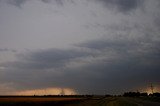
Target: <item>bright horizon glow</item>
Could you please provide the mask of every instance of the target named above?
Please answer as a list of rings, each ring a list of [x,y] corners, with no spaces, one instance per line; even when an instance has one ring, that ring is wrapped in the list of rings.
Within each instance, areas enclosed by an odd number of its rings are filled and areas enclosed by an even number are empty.
[[[160,87],[154,87],[153,92],[153,93],[160,92]],[[147,94],[152,94],[152,91],[150,87],[146,88],[145,92],[149,93]]]
[[[30,90],[18,91],[12,94],[15,95],[73,95],[77,94],[75,91],[75,90],[68,88],[47,88],[43,89],[38,89]]]
[[[2,92],[5,92],[0,94],[1,95],[11,95],[26,96],[30,96],[37,95],[35,96],[50,95],[76,95],[78,94],[74,89],[68,88],[51,87],[49,88],[36,89],[32,89],[28,90],[30,89],[26,90],[17,90],[13,88],[9,88],[5,87],[7,89],[2,89]]]

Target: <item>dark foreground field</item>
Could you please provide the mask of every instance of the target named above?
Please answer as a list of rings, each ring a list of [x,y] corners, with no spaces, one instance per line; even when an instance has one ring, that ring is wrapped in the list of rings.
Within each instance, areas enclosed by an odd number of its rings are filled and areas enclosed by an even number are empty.
[[[89,98],[83,97],[0,97],[0,106],[160,106],[160,98],[148,97],[140,97],[136,98],[126,97],[93,97]]]

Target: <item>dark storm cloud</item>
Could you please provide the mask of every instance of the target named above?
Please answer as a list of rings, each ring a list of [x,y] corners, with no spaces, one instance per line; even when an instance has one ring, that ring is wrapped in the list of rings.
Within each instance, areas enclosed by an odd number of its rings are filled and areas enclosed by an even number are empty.
[[[83,52],[85,51],[73,50],[66,50],[54,49],[51,49],[47,50],[42,50],[34,52],[29,53],[24,55],[25,54],[18,54],[17,56],[19,60],[20,61],[10,62],[6,64],[5,63],[5,67],[10,67],[14,68],[18,69],[16,68],[27,69],[27,68],[34,69],[47,69],[61,67],[61,68],[64,67],[65,63],[69,62],[72,59],[85,56],[89,54],[90,53]]]
[[[41,0],[42,2],[47,3],[53,3],[58,5],[63,6],[65,2],[74,3],[75,3],[74,0]]]
[[[0,51],[2,51],[0,52],[7,51],[9,50],[6,48],[0,48]]]
[[[14,49],[2,48],[0,48],[0,52],[6,52],[10,51],[11,52],[16,52],[16,50]]]
[[[82,47],[86,47],[92,49],[96,49],[101,50],[102,48],[102,50],[106,48],[107,49],[113,49],[111,48],[116,49],[123,49],[124,48],[125,49],[131,47],[132,48],[136,46],[137,46],[137,42],[122,40],[124,41],[117,40],[119,39],[115,40],[107,40],[99,39],[101,40],[89,41],[85,43],[79,44],[78,46]]]
[[[30,59],[34,61],[42,61],[49,62],[53,62],[53,60],[56,61],[67,60],[73,58],[80,57],[86,55],[86,54],[82,52],[84,51],[69,50],[52,49],[48,50],[44,50],[32,53],[31,54],[30,56],[32,57]]]
[[[32,82],[31,84],[34,84],[30,87],[42,87],[55,86],[55,87],[59,86],[63,86],[62,81],[64,82],[66,76],[57,75],[57,73],[59,73],[64,72],[64,75],[66,72],[63,71],[66,64],[70,62],[73,59],[83,57],[87,55],[88,55],[88,53],[83,51],[75,50],[66,50],[54,49],[51,49],[47,50],[42,50],[30,53],[25,55],[21,54],[17,55],[18,57],[18,61],[4,63],[0,65],[0,67],[5,67],[5,72],[3,73],[9,77],[4,81],[3,77],[1,77],[1,81],[7,82],[7,81],[11,82],[10,81],[15,83],[15,87],[18,83],[18,85],[22,85],[28,88],[26,84]],[[34,77],[35,74],[38,77]],[[51,83],[55,82],[54,83],[54,84]],[[35,84],[36,82],[36,86]]]
[[[101,2],[107,6],[105,7],[111,8],[115,8],[119,11],[123,12],[127,12],[132,10],[135,9],[142,4],[143,0],[98,0],[96,1]]]
[[[88,74],[84,73],[81,79],[84,79],[84,83],[86,81],[88,88],[89,90],[89,86],[94,86],[95,83],[97,87],[99,89],[107,88],[105,89],[107,90],[108,89],[114,92],[118,89],[122,91],[126,88],[129,89],[133,88],[137,86],[146,86],[144,85],[150,82],[157,82],[157,84],[160,80],[158,76],[160,75],[160,72],[157,71],[160,69],[159,62],[160,64],[160,49],[158,49],[159,42],[142,42],[144,43],[138,42],[126,42],[122,40],[116,41],[118,40],[112,41],[102,40],[98,40],[96,41],[95,41],[83,44],[84,47],[86,47],[99,50],[104,53],[103,61],[97,61],[93,64],[88,65],[87,67],[83,68],[83,72],[87,72]],[[90,72],[84,71],[85,70],[90,70]],[[86,75],[86,79],[82,78]],[[88,83],[91,81],[95,82],[93,83]],[[109,59],[108,58],[108,57],[114,57]],[[75,73],[73,76],[77,74]],[[111,51],[111,56],[110,54]],[[96,73],[94,74],[91,73]],[[88,80],[89,82],[87,83]],[[123,86],[122,88],[120,87]]]
[[[158,30],[160,30],[160,21],[159,16],[160,18],[160,13],[158,14],[156,14],[154,21],[155,25]]]
[[[134,61],[137,59],[131,61],[129,60],[125,60],[124,56],[122,60],[121,58],[121,61],[116,60],[108,64],[108,62],[104,62],[96,61],[100,63],[90,65],[90,66],[80,69],[81,71],[69,73],[67,73],[67,76],[71,76],[73,77],[68,77],[66,81],[71,82],[73,83],[66,83],[71,85],[70,86],[79,90],[80,92],[82,88],[83,89],[87,89],[89,90],[87,91],[92,93],[96,91],[98,93],[102,93],[103,95],[103,91],[106,91],[108,93],[118,93],[123,92],[126,90],[130,90],[135,88],[136,87],[142,87],[148,85],[148,83],[153,82],[159,82],[158,74],[160,74],[158,71],[159,67],[157,65],[158,69],[153,69],[150,67],[154,66],[154,65],[144,68],[145,67],[138,64],[141,64],[137,61]],[[125,58],[132,59],[134,59],[132,57],[128,58],[128,57]],[[77,79],[75,80],[73,82],[73,79]],[[83,69],[83,73],[81,72]],[[83,90],[81,91],[84,92]],[[88,71],[89,69],[89,73]]]
[[[20,6],[25,3],[25,2],[29,0],[6,0],[6,2],[12,5],[14,5],[18,7],[22,7]]]
[[[16,6],[21,8],[21,7],[25,2],[30,1],[32,0],[0,0],[0,2],[4,1],[6,3]],[[63,5],[65,1],[63,0],[36,0],[38,1],[42,1],[44,3],[53,3],[59,5],[63,6],[61,5]],[[68,2],[68,1],[73,3],[73,1],[71,0],[66,1]]]
[[[64,0],[40,0],[45,3],[52,3],[52,1],[53,1],[57,4],[59,5],[63,5]]]
[[[50,3],[52,1],[50,0],[40,0],[45,3]]]
[[[109,40],[96,40],[81,44],[76,48],[78,49],[64,50],[56,49],[42,50],[23,55],[18,55],[18,61],[5,63],[0,65],[7,68],[4,70],[5,78],[1,75],[1,81],[5,80],[6,81],[11,81],[15,83],[15,86],[21,86],[25,88],[29,83],[31,88],[56,86],[61,87],[67,87],[74,88],[80,92],[80,93],[84,93],[87,88],[91,94],[96,91],[96,93],[103,93],[102,90],[111,93],[115,92],[116,93],[127,89],[131,89],[137,86],[143,86],[149,82],[159,82],[159,76],[160,74],[158,70],[160,69],[159,62],[160,64],[160,57],[159,42],[142,42],[144,43],[139,42],[119,40],[107,41]],[[87,63],[79,67],[75,67],[74,64],[82,64]],[[68,67],[66,66],[74,62],[73,66],[72,64]],[[117,92],[115,89],[119,89]],[[100,51],[96,53],[95,51]],[[90,50],[90,52],[87,51]],[[120,86],[123,85],[123,87]]]

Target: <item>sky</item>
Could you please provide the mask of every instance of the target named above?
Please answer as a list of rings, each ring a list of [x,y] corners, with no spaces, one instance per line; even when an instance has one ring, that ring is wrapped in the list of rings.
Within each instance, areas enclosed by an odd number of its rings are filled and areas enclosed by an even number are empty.
[[[155,92],[160,92],[160,20],[160,0],[0,0],[0,95],[26,95],[63,94],[121,94],[127,91],[137,91],[150,92],[150,85],[153,84]]]

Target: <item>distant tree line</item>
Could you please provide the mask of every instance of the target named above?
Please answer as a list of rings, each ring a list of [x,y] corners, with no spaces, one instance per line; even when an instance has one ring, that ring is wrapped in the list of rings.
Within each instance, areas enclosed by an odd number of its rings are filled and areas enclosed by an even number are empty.
[[[157,93],[149,94],[149,96],[160,97],[160,93],[156,92]]]
[[[160,93],[156,92],[158,93],[149,94],[148,96],[148,93],[144,92],[146,93],[134,92],[126,92],[122,95],[125,97],[145,97],[149,96],[160,97]]]

